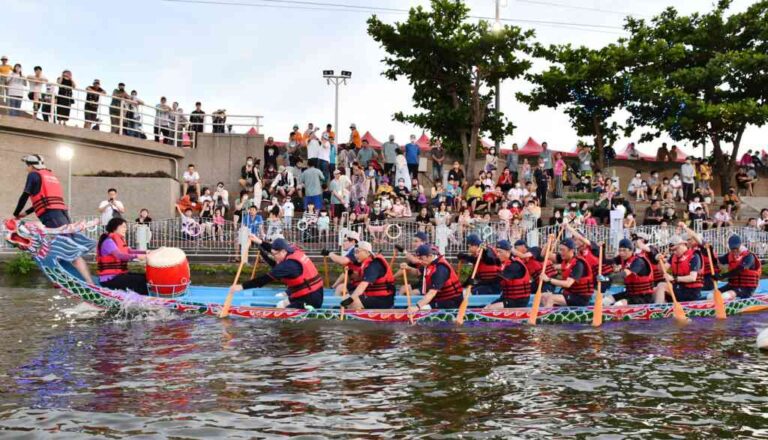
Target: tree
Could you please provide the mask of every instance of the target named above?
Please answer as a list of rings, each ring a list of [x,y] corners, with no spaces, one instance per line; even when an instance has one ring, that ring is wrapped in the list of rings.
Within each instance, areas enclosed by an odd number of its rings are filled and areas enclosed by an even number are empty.
[[[620,127],[617,122],[608,122],[625,101],[625,80],[622,74],[626,61],[625,49],[619,45],[610,45],[597,50],[590,49],[583,46],[574,49],[571,45],[556,46],[537,47],[533,54],[553,63],[548,69],[540,73],[526,75],[526,79],[534,84],[533,90],[527,94],[517,93],[518,99],[528,105],[531,111],[536,111],[542,106],[557,108],[563,106],[572,126],[579,136],[590,136],[594,138],[598,166],[602,169],[604,165],[604,145],[612,146],[618,137]]]
[[[722,191],[726,191],[734,174],[739,149],[744,131],[750,125],[761,126],[768,122],[768,62],[766,39],[768,32],[768,1],[757,2],[743,12],[725,16],[731,0],[720,0],[710,13],[682,16],[672,7],[650,21],[628,18],[625,27],[631,34],[626,43],[628,50],[635,58],[628,72],[630,100],[626,107],[630,114],[629,127],[645,127],[650,130],[641,136],[641,141],[650,141],[664,132],[676,140],[688,140],[694,143],[710,142],[713,146],[714,168],[720,177]],[[726,144],[733,145],[730,155],[723,151]]]
[[[514,127],[501,113],[488,109],[495,96],[493,86],[500,80],[519,78],[530,68],[530,60],[518,58],[520,54],[530,52],[529,40],[533,35],[533,31],[522,31],[519,27],[505,26],[495,33],[486,21],[469,22],[469,9],[462,1],[432,0],[430,12],[420,6],[410,9],[407,20],[393,25],[384,23],[374,15],[368,21],[368,33],[388,54],[383,60],[387,68],[382,75],[393,81],[406,77],[413,89],[414,106],[424,111],[412,114],[394,113],[395,120],[414,124],[441,138],[448,151],[466,158],[464,165],[467,176],[471,175],[471,165],[476,155],[480,137],[483,133],[490,132],[493,139],[500,140],[513,133]]]

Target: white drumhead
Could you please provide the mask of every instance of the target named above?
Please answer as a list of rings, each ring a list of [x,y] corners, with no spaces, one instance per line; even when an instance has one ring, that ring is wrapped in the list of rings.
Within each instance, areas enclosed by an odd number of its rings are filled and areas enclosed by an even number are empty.
[[[187,258],[185,253],[182,249],[170,247],[162,247],[149,253],[147,257],[147,265],[157,268],[171,267],[186,262]]]

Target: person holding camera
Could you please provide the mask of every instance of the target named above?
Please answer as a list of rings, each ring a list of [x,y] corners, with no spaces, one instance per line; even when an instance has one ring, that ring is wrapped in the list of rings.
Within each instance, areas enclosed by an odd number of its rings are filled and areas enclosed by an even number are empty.
[[[221,210],[222,215],[225,215],[230,208],[229,195],[228,191],[225,188],[224,183],[220,181],[217,184],[216,190],[213,194],[213,200],[215,208]]]
[[[107,194],[107,200],[102,201],[99,206],[98,210],[100,213],[100,220],[101,224],[106,225],[113,218],[122,218],[124,213],[126,212],[123,203],[117,199],[117,190],[113,188],[109,188]]]

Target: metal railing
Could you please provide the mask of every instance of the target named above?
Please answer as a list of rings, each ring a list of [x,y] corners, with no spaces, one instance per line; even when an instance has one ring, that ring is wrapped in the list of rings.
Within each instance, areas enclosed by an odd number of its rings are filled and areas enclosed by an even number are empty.
[[[466,235],[476,233],[489,244],[501,239],[515,240],[525,239],[529,246],[544,246],[549,234],[557,234],[559,226],[546,226],[538,228],[527,228],[500,222],[481,222],[462,226],[455,223],[450,225],[420,224],[410,219],[391,219],[380,225],[353,224],[348,221],[345,216],[336,227],[331,219],[327,228],[297,217],[286,221],[282,219],[272,222],[267,220],[250,230],[229,220],[217,223],[210,219],[195,219],[189,220],[178,218],[155,221],[145,227],[131,222],[126,241],[132,246],[139,249],[155,249],[163,246],[182,248],[189,256],[208,257],[236,257],[239,253],[239,246],[245,242],[249,233],[253,232],[263,238],[270,239],[280,236],[299,246],[310,255],[317,256],[322,249],[338,250],[347,231],[354,230],[360,234],[362,240],[371,242],[375,251],[391,254],[397,245],[410,249],[412,240],[416,232],[423,231],[436,246],[446,255],[451,256],[467,250]],[[680,227],[641,226],[616,233],[606,226],[581,226],[576,227],[577,231],[595,243],[607,243],[610,252],[616,252],[619,240],[630,237],[634,233],[645,233],[649,238],[649,243],[667,251],[671,236],[681,236],[685,233]],[[705,241],[712,244],[717,255],[727,253],[727,238],[735,234],[741,236],[743,243],[762,260],[768,259],[768,232],[745,227],[732,227],[700,231]],[[95,241],[103,230],[100,226],[84,232]],[[0,253],[11,253],[15,249],[4,240],[0,240]],[[0,236],[5,237],[6,230],[0,224]],[[569,238],[570,232],[565,230],[563,235]],[[94,217],[76,219],[90,220]]]
[[[105,89],[103,93],[65,86],[57,83],[41,81],[25,78],[29,86],[23,88],[23,96],[9,96],[10,89],[6,83],[8,77],[0,77],[0,109],[11,116],[24,116],[53,123],[66,123],[89,129],[152,140],[174,146],[194,147],[196,136],[199,132],[220,133],[245,133],[254,127],[258,133],[262,127],[260,115],[231,115],[222,110],[202,115],[182,112],[180,108],[174,110],[170,104],[165,107],[146,105],[140,98],[130,99],[113,96]],[[31,86],[33,82],[40,85],[40,93],[33,93]]]

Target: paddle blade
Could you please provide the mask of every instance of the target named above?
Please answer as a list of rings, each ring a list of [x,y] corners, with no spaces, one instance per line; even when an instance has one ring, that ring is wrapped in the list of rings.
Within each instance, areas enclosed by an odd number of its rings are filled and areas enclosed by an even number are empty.
[[[538,289],[534,297],[533,303],[530,312],[528,322],[529,324],[534,326],[537,324],[537,320],[538,316],[542,293],[541,294],[541,289]]]
[[[722,294],[718,288],[715,288],[714,295],[715,315],[717,319],[721,320],[725,320],[727,316],[724,301]]]
[[[456,320],[456,324],[459,326],[463,325],[466,313],[468,306],[469,296],[471,293],[471,286],[468,286],[465,290],[462,302],[458,310]]]
[[[593,316],[592,327],[598,327],[602,325],[603,319],[603,295],[600,288],[598,286],[598,290],[596,295],[595,302],[593,309]]]
[[[234,295],[234,287],[230,287],[229,291],[224,304],[221,309],[219,314],[219,318],[226,318],[229,314]]]
[[[682,306],[679,302],[675,301],[673,304],[673,315],[674,319],[681,323],[688,323],[689,321]]]

